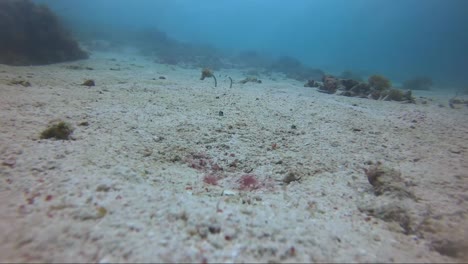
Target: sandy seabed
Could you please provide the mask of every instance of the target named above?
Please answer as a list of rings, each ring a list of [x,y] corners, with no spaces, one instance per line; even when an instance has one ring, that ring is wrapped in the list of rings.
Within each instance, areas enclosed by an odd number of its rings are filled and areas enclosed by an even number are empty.
[[[448,108],[448,100],[454,94],[439,92],[416,92],[417,104],[405,104],[324,94],[280,75],[260,76],[262,83],[234,84],[230,89],[228,75],[238,82],[246,76],[239,70],[217,70],[218,87],[214,88],[212,79],[200,80],[200,69],[188,69],[158,64],[137,55],[96,53],[89,60],[35,67],[0,67],[0,262],[377,262],[468,262],[468,108]],[[377,196],[364,171],[378,163],[399,177],[395,178],[395,187]],[[55,120],[63,120],[75,127],[71,140],[40,139],[40,133]],[[32,86],[12,85],[11,80],[28,80]],[[80,85],[87,79],[95,79],[96,86],[88,87]],[[245,179],[255,181],[246,187]]]

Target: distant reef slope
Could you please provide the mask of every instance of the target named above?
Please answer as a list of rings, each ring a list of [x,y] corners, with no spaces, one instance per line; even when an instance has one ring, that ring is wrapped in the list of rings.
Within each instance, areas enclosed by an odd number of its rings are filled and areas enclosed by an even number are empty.
[[[37,5],[29,0],[0,0],[0,63],[11,65],[37,65],[84,59],[88,58],[88,54],[80,48],[77,42],[73,39],[71,35],[60,23],[56,15],[48,8],[42,5]]]

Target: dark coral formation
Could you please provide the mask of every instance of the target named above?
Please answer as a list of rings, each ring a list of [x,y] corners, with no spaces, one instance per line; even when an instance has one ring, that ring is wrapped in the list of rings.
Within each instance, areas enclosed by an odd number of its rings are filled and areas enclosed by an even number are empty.
[[[80,49],[77,43],[65,29],[63,28],[58,19],[46,6],[33,4],[30,0],[0,0],[0,33],[1,37],[0,46],[0,63],[12,65],[37,65],[84,59],[88,57],[87,53]]]
[[[349,87],[343,87],[345,88],[343,92],[340,94],[343,95],[353,97],[362,97],[367,98],[369,94],[371,89],[369,85],[367,83],[361,82],[363,83],[358,83],[353,86]]]
[[[331,94],[335,93],[338,88],[339,80],[336,78],[330,75],[325,75],[322,79],[323,84],[320,88],[319,86],[319,91]]]
[[[359,84],[359,81],[352,79],[343,79],[342,78],[341,83],[344,87],[345,90],[349,90]]]

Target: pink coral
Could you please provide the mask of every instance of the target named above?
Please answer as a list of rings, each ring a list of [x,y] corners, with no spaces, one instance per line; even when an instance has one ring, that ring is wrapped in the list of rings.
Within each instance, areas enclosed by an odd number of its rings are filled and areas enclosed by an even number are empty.
[[[240,190],[249,190],[251,191],[259,188],[260,186],[259,182],[256,176],[257,175],[251,174],[244,174],[246,175],[242,175],[238,181]]]
[[[203,181],[203,182],[207,184],[216,186],[218,185],[218,181],[219,177],[217,175],[213,174],[208,174],[204,176]]]

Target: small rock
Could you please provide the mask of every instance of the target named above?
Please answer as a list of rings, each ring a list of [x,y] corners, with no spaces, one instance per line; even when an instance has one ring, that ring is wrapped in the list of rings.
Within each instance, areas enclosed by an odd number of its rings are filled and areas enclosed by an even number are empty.
[[[87,87],[95,86],[95,84],[94,80],[90,79],[87,80],[82,83],[83,86],[89,86]]]
[[[236,196],[237,194],[237,192],[232,190],[223,190],[222,195],[223,196]]]
[[[284,177],[282,181],[287,184],[288,184],[294,181],[298,181],[302,178],[301,177],[298,173],[292,171],[290,172]]]
[[[96,191],[97,192],[108,192],[111,188],[111,187],[105,184],[101,184],[97,186]]]
[[[158,136],[154,136],[153,139],[154,142],[161,142],[164,138],[165,137]]]
[[[153,151],[151,149],[145,148],[142,152],[143,157],[148,157],[152,155]]]

